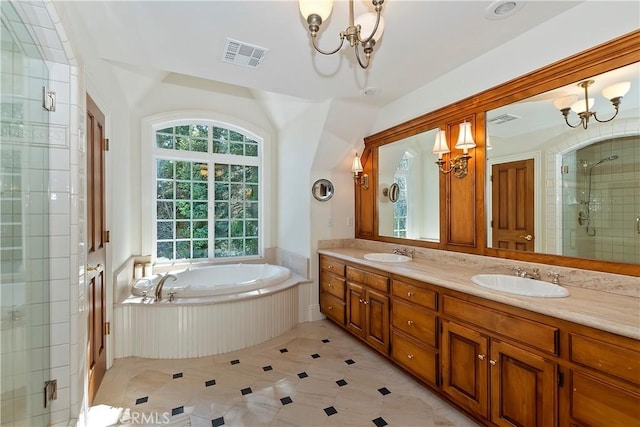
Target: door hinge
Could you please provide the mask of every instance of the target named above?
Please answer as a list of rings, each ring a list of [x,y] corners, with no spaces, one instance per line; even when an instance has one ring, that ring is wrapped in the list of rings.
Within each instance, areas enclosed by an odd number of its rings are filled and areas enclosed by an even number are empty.
[[[57,399],[57,379],[53,379],[45,382],[44,391],[44,407],[47,408],[50,401]]]
[[[104,335],[110,335],[110,322],[105,322],[104,325]]]
[[[562,372],[558,371],[557,376],[557,383],[559,387],[563,387],[564,383],[564,376]]]
[[[491,220],[490,223],[490,227],[493,228],[494,224],[493,220]]]
[[[50,91],[45,87],[43,87],[43,108],[50,112],[54,112],[56,109],[56,92],[54,91]]]
[[[490,179],[489,179],[491,183],[493,180],[493,175],[490,175]]]
[[[109,151],[109,138],[105,138],[104,141],[104,151]]]
[[[103,240],[105,243],[109,243],[110,241],[110,230],[109,232],[108,230],[103,232]]]
[[[561,168],[561,174],[568,174],[569,172],[569,166],[567,165],[562,165]]]

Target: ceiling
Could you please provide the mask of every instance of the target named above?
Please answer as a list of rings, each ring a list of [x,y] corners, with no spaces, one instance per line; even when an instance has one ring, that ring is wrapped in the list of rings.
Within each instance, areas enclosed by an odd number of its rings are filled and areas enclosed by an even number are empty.
[[[529,1],[516,13],[505,19],[491,20],[484,17],[491,1],[422,1],[386,0],[383,6],[385,32],[375,49],[370,68],[364,71],[356,63],[353,49],[345,46],[337,55],[325,56],[313,51],[307,32],[307,26],[299,11],[297,1],[254,1],[235,0],[229,1],[74,1],[54,3],[74,24],[74,31],[98,58],[109,61],[119,75],[130,106],[134,106],[148,86],[172,76],[219,83],[247,88],[255,98],[291,97],[312,102],[341,99],[380,108],[582,2],[576,1]],[[265,59],[258,68],[248,68],[221,61],[226,37],[268,49]],[[348,2],[339,0],[334,3],[333,13],[322,26],[318,42],[326,50],[337,47],[339,33],[348,26]],[[355,16],[373,9],[370,1],[355,0]],[[363,95],[364,88],[374,88],[372,96]]]

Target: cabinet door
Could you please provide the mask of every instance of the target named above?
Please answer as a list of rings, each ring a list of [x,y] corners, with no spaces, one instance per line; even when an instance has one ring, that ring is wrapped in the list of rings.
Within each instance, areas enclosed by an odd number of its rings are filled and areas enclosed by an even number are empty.
[[[366,315],[365,339],[371,346],[388,355],[389,345],[389,297],[383,294],[367,288],[364,303],[366,307],[365,311]]]
[[[557,364],[507,343],[495,340],[491,341],[491,358],[489,362],[491,367],[491,419],[497,426],[532,426],[551,427],[557,425]]]
[[[351,282],[347,282],[347,329],[356,335],[364,338],[365,330],[365,298],[363,286]]]
[[[441,354],[443,367],[442,376],[443,381],[442,390],[455,401],[472,412],[486,418],[488,417],[488,361],[489,357],[488,350],[489,338],[474,330],[449,321],[443,321],[443,329]]]

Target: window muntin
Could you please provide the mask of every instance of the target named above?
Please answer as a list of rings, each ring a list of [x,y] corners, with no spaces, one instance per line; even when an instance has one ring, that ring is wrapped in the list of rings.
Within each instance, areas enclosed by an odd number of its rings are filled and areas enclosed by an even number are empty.
[[[260,170],[261,164],[259,139],[240,131],[220,126],[195,123],[181,123],[174,126],[161,126],[154,132],[156,181],[155,190],[155,254],[158,261],[256,256],[260,255],[260,225],[261,221],[260,194]]]

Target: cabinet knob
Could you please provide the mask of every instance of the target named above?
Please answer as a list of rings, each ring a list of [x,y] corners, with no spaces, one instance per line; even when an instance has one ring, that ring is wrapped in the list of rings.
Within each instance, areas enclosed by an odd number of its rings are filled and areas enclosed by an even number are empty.
[[[368,301],[367,302],[366,300],[362,302],[366,305],[368,304]]]
[[[477,356],[479,360],[483,360],[485,359],[485,355],[483,354],[478,354],[478,356]]]
[[[330,283],[328,283],[328,287],[331,288],[334,286]]]
[[[490,359],[489,362],[492,366],[495,366],[497,362],[494,360]]]
[[[407,324],[410,326],[414,324],[414,321],[410,320],[409,321],[408,319]]]
[[[413,358],[414,360],[414,356],[413,354],[409,354],[407,355],[408,359],[412,360]]]
[[[359,303],[364,303],[364,300],[363,299],[359,299]]]
[[[407,295],[409,297],[411,297],[415,294],[412,292],[408,292]]]
[[[329,270],[333,269],[333,267],[334,266],[330,265],[328,267]]]
[[[327,308],[328,310],[332,310],[334,308],[332,306],[328,306]]]

